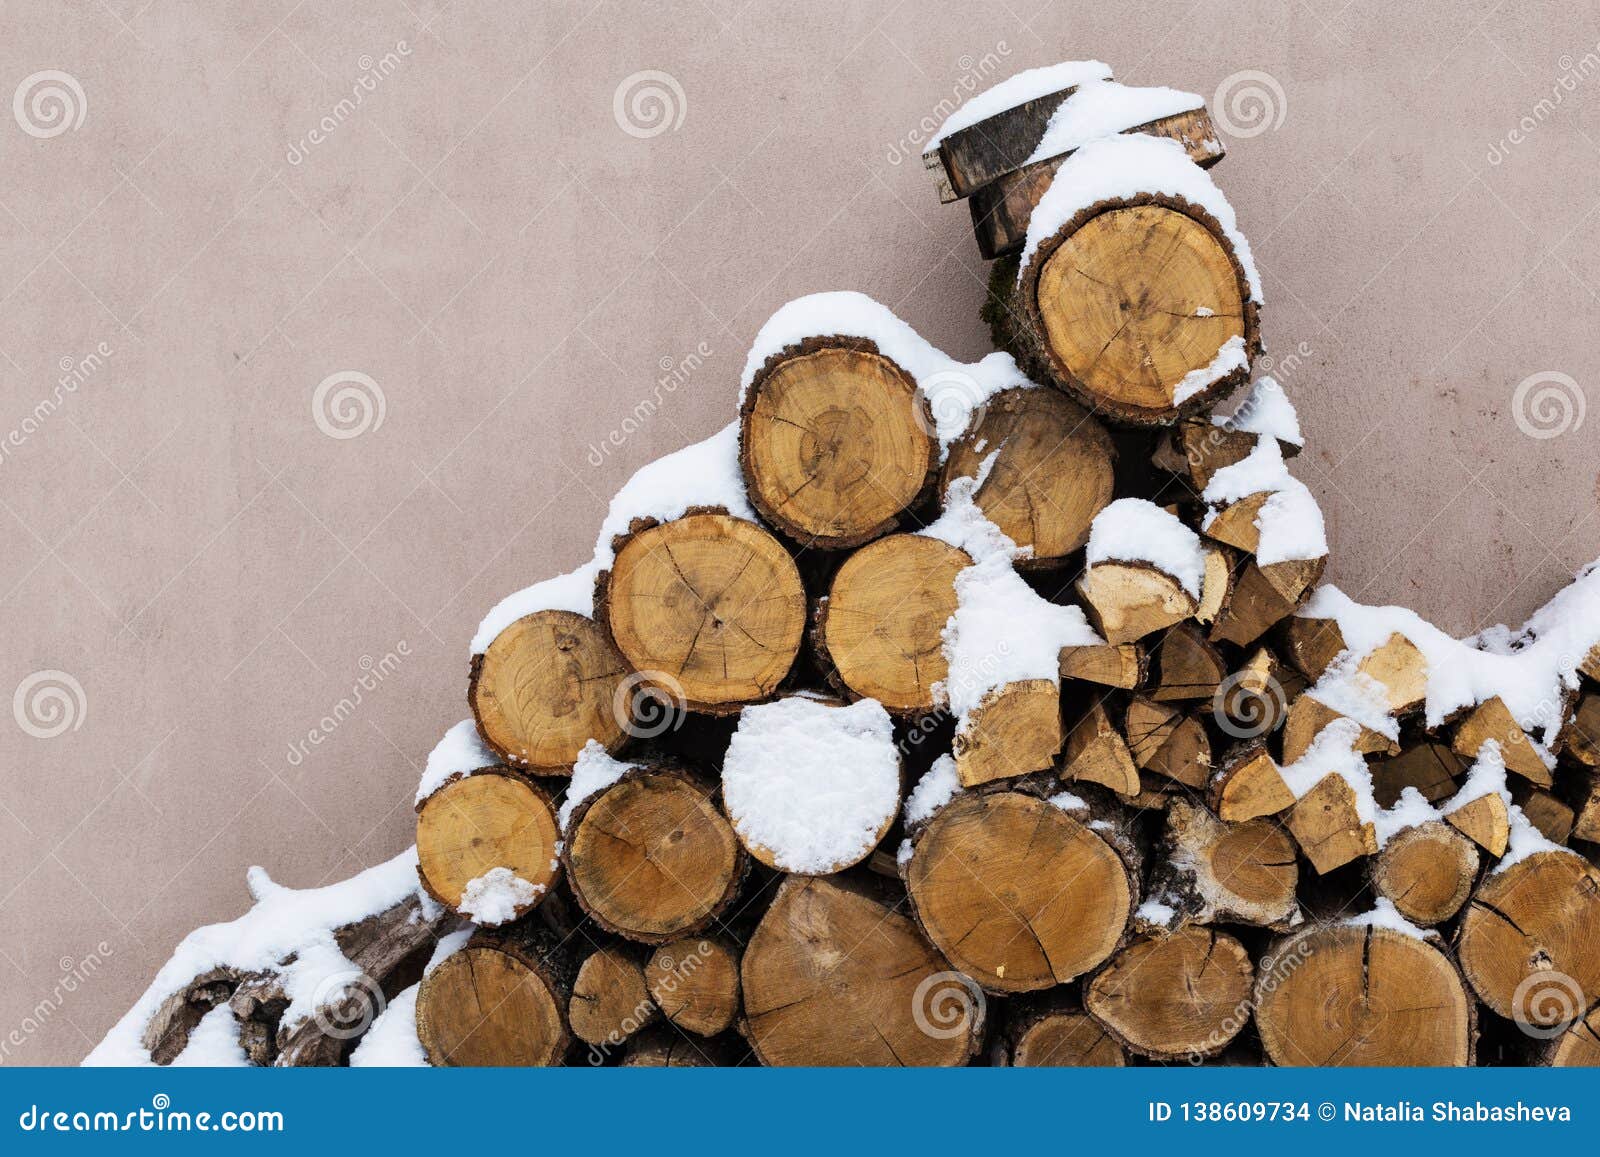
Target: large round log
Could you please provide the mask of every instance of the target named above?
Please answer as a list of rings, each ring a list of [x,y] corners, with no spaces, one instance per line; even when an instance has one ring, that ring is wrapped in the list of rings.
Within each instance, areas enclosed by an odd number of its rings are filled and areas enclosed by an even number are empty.
[[[888,531],[928,487],[939,462],[932,418],[916,380],[864,339],[830,337],[813,339],[772,356],[752,380],[741,411],[740,461],[751,501],[766,520],[802,545],[837,549],[859,545]]]
[[[806,599],[799,572],[788,552],[771,534],[751,522],[719,513],[700,513],[648,527],[625,537],[599,595],[600,617],[631,666],[683,706],[720,713],[769,697],[788,673],[799,648],[805,627]]]
[[[571,1041],[565,1016],[569,989],[557,948],[545,935],[525,930],[481,931],[463,948],[440,962],[421,982],[416,1005],[417,1035],[430,1063],[436,1066],[549,1066],[561,1064]]]
[[[1130,921],[1135,893],[1123,860],[1101,836],[1050,803],[1019,791],[964,792],[943,808],[916,838],[904,878],[920,924],[951,963],[986,989],[1003,993],[1036,991],[1077,978],[1103,962],[1116,947]]]
[[[1253,969],[1249,955],[1237,939],[1209,928],[1190,926],[1171,933],[1161,932],[1132,941],[1097,972],[1086,988],[1085,1003],[1090,1014],[1132,1051],[1157,1060],[1199,1059],[1218,1054],[1249,1022]]]

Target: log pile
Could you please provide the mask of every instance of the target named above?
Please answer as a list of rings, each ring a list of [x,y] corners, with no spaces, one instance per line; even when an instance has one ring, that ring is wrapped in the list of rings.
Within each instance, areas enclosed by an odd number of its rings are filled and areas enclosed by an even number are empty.
[[[418,801],[416,857],[431,933],[459,922],[469,935],[401,977],[387,949],[381,987],[420,1057],[435,1065],[676,1065],[1575,1064],[1600,1062],[1600,581],[1584,576],[1516,636],[1490,649],[1449,639],[1408,612],[1360,607],[1320,581],[1327,554],[1320,511],[1284,463],[1302,448],[1298,422],[1280,386],[1251,370],[1260,348],[1260,282],[1230,206],[1204,170],[1223,155],[1200,100],[1168,89],[1127,89],[1094,62],[1026,73],[956,118],[927,154],[944,200],[968,199],[980,248],[997,262],[984,312],[1003,351],[971,365],[949,358],[881,306],[855,294],[819,294],[780,309],[752,346],[732,427],[641,472],[615,500],[591,564],[506,599],[479,630],[465,693],[472,715],[435,749]],[[246,1026],[274,1001],[232,975],[198,977],[167,1000],[145,1034],[154,1060],[172,1061],[208,1010],[228,1000]],[[302,1059],[279,1029],[256,1063]],[[303,1057],[336,1064],[350,1050],[322,1048]]]

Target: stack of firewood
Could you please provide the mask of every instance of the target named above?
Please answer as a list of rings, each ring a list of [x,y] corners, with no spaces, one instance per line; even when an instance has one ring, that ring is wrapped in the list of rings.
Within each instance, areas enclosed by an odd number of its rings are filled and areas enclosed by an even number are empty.
[[[750,351],[735,428],[641,473],[617,499],[591,565],[507,599],[479,631],[467,691],[472,719],[441,742],[419,795],[416,860],[427,898],[370,917],[363,926],[476,926],[445,951],[390,952],[367,989],[414,1000],[415,1039],[431,1064],[1113,1065],[1152,1062],[1405,1065],[1599,1061],[1600,943],[1600,598],[1583,578],[1517,636],[1458,643],[1397,608],[1365,608],[1318,584],[1327,557],[1320,512],[1285,464],[1302,446],[1292,406],[1258,365],[1260,282],[1228,204],[1204,170],[1223,154],[1200,99],[1170,90],[1124,88],[1093,62],[1028,72],[969,102],[928,151],[944,199],[968,199],[982,251],[996,260],[985,312],[1003,352],[969,365],[950,359],[880,306],[850,293],[801,299],[772,318]],[[170,995],[145,1038],[159,1060],[175,1056],[202,1015],[224,1003],[259,1027],[259,981],[209,975]],[[252,1060],[287,1057],[257,1027]],[[338,1061],[360,1034],[338,1046],[294,1054]]]

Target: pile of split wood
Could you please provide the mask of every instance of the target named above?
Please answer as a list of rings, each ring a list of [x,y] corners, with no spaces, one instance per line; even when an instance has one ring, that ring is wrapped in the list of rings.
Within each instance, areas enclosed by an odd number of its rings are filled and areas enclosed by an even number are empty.
[[[591,563],[507,598],[474,640],[465,720],[435,750],[419,793],[415,864],[427,896],[320,896],[321,937],[253,934],[250,960],[221,947],[173,968],[127,1028],[158,1061],[173,1060],[213,1030],[258,1063],[421,1060],[436,1064],[1351,1064],[1596,1063],[1600,1054],[1600,734],[1600,575],[1585,574],[1519,632],[1457,642],[1399,608],[1364,608],[1319,582],[1327,556],[1321,512],[1284,463],[1302,447],[1293,406],[1258,365],[1260,282],[1231,208],[1205,169],[1223,155],[1200,99],[1167,89],[1126,89],[1093,62],[1015,76],[955,114],[927,155],[946,200],[966,199],[994,274],[984,310],[1003,352],[962,364],[866,297],[826,293],[786,305],[755,337],[731,427],[640,472],[615,500]]]

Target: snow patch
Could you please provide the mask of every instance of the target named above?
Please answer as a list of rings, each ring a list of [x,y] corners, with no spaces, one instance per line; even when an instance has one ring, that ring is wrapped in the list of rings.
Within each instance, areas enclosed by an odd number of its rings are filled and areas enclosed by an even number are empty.
[[[1262,435],[1249,455],[1240,461],[1215,471],[1201,497],[1211,506],[1201,527],[1210,528],[1221,508],[1262,492],[1270,495],[1253,520],[1260,536],[1255,556],[1258,565],[1325,557],[1328,552],[1323,514],[1309,490],[1288,472],[1277,437]]]
[[[1264,375],[1253,383],[1241,401],[1230,415],[1213,415],[1212,424],[1229,430],[1273,437],[1282,442],[1303,448],[1304,442],[1296,411],[1282,386],[1271,375]]]
[[[1438,933],[1430,929],[1423,929],[1411,923],[1397,910],[1390,899],[1379,897],[1372,911],[1347,918],[1343,923],[1350,926],[1385,928],[1419,940],[1438,939]]]
[[[469,881],[463,890],[457,910],[481,926],[497,926],[510,922],[545,891],[544,884],[534,884],[518,876],[509,867],[497,866],[486,873]]]
[[[239,1023],[228,1002],[224,1001],[206,1014],[192,1031],[185,1047],[171,1062],[173,1067],[247,1067],[251,1064],[239,1040]]]
[[[598,741],[590,739],[580,752],[567,787],[566,794],[557,816],[559,826],[564,833],[568,831],[571,819],[578,806],[591,796],[609,787],[638,765],[620,761],[612,757]]]
[[[1161,86],[1143,87],[1125,86],[1109,79],[1083,85],[1062,104],[1051,117],[1041,141],[1025,163],[1033,163],[1061,156],[1092,140],[1116,135],[1161,119],[1202,108],[1205,102],[1199,95]]]
[[[902,818],[907,827],[929,819],[958,793],[962,790],[957,773],[955,761],[951,755],[945,754],[936,759],[916,784],[905,802]]]
[[[1092,82],[1110,79],[1112,72],[1109,66],[1098,60],[1063,62],[1020,72],[975,95],[950,114],[924,147],[924,155],[935,152],[943,140],[954,133],[1035,99]]]
[[[414,802],[419,805],[454,777],[500,764],[500,758],[482,740],[472,719],[466,719],[449,728],[429,754],[416,793]]]

